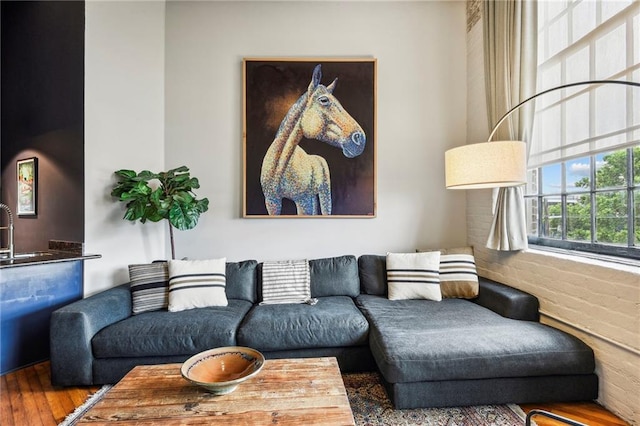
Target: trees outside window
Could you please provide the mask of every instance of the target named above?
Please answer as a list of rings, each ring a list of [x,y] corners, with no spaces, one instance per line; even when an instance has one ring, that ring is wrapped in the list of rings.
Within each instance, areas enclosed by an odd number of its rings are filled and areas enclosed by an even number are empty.
[[[531,235],[536,242],[552,239],[571,242],[595,244],[600,248],[596,251],[608,253],[606,246],[619,246],[612,252],[621,253],[620,248],[626,248],[630,257],[639,257],[633,254],[640,240],[640,214],[638,197],[640,193],[640,146],[635,147],[593,156],[579,161],[568,161],[538,169],[538,173],[529,175],[538,183],[530,183],[529,188],[540,188],[539,194],[527,195],[530,212],[528,217],[539,222],[538,226],[529,226]],[[569,169],[581,169],[585,176],[573,181]],[[539,218],[530,208],[536,204],[542,206],[542,212]]]

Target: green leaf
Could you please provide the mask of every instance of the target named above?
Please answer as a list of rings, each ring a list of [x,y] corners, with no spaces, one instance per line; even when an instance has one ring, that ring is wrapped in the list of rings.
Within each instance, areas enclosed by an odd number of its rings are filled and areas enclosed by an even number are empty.
[[[115,172],[116,175],[122,178],[128,179],[132,178],[136,176],[136,172],[132,170],[124,169],[122,169]]]
[[[194,198],[191,194],[187,192],[182,191],[175,193],[172,197],[172,198],[175,202],[187,205],[191,204],[194,200]]]
[[[183,165],[184,166],[177,167],[179,168],[170,169],[167,173],[173,174],[189,172],[189,168]]]
[[[163,192],[161,188],[157,188],[157,189],[153,191],[150,195],[149,200],[156,208],[160,208],[161,203],[161,199]]]
[[[189,180],[187,185],[191,188],[193,189],[197,189],[201,187],[200,186],[198,179],[194,177]]]
[[[138,179],[148,181],[148,180],[157,179],[158,177],[158,175],[147,170],[142,170],[137,176]]]
[[[169,220],[173,226],[180,230],[186,230],[194,228],[197,224],[199,216],[199,211],[191,206],[182,205],[175,203],[171,208],[169,212]]]
[[[151,206],[146,206],[145,213],[145,217],[149,220],[153,222],[158,222],[166,218],[165,217],[165,216],[158,211],[158,209],[153,206],[149,205]]]
[[[203,213],[207,211],[208,210],[209,200],[206,198],[197,201],[196,206],[199,212],[199,213]]]
[[[175,176],[174,181],[174,182],[179,183],[183,183],[189,180],[189,175],[187,174],[183,174]]]

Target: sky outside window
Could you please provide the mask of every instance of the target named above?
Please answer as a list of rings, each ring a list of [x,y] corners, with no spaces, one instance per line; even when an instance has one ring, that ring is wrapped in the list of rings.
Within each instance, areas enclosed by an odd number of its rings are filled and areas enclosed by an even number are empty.
[[[591,161],[589,156],[577,159],[566,162],[566,192],[586,191],[590,191]]]

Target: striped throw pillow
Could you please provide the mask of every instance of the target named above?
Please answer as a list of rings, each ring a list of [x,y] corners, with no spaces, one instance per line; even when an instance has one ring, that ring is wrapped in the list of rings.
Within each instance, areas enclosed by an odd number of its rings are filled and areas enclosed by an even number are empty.
[[[129,265],[130,290],[132,299],[132,312],[134,315],[146,312],[167,309],[168,305],[168,297],[169,281],[168,267],[166,262],[159,262],[148,264],[137,264]]]
[[[459,248],[440,250],[440,284],[443,298],[463,298],[468,299],[477,297],[479,292],[478,278],[473,251],[472,247]]]
[[[199,260],[170,260],[168,264],[169,274],[169,311],[174,312],[197,308],[228,305],[225,289],[226,283],[226,258],[221,259]]]
[[[425,299],[437,301],[442,300],[440,285],[439,272],[440,252],[413,253],[388,253],[386,259],[388,291],[388,299],[393,300],[416,299]]]
[[[261,305],[270,304],[303,303],[315,304],[314,299],[311,298],[310,283],[310,270],[308,260],[298,260],[268,261],[263,263],[262,268],[262,300]]]

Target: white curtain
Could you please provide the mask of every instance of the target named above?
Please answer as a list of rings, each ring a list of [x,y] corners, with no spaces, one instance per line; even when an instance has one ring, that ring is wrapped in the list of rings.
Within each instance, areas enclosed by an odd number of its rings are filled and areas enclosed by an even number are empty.
[[[537,62],[537,5],[535,0],[493,0],[483,2],[485,75],[489,124],[490,129],[509,110],[523,100],[535,94]],[[495,198],[493,222],[486,246],[491,249],[505,251],[519,251],[527,248],[527,235],[524,200],[522,187],[500,188]],[[509,117],[497,131],[495,140],[530,140],[534,110],[533,101]]]

